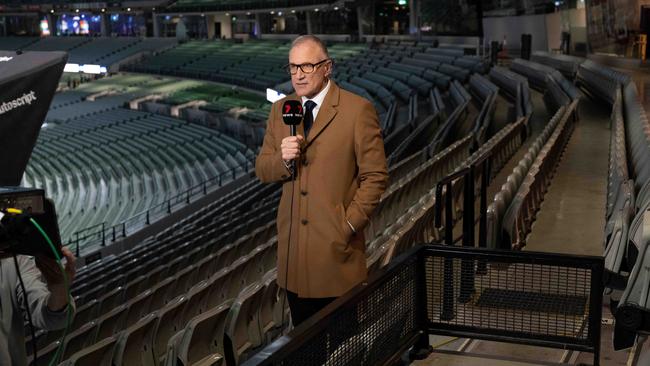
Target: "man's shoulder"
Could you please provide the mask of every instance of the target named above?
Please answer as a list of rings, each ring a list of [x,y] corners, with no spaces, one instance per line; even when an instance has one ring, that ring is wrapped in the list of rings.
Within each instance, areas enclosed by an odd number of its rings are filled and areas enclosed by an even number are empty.
[[[373,106],[372,102],[364,97],[347,90],[339,86],[340,92],[340,101],[339,101],[341,105],[353,108],[361,108],[365,106]]]

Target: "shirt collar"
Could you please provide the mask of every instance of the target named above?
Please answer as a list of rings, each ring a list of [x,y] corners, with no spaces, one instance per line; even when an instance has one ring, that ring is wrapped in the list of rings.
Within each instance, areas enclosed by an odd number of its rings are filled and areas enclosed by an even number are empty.
[[[330,81],[328,80],[326,85],[315,97],[310,99],[304,96],[301,97],[302,102],[303,106],[308,100],[311,100],[316,103],[317,107],[320,107],[324,100],[329,90],[330,86]]]

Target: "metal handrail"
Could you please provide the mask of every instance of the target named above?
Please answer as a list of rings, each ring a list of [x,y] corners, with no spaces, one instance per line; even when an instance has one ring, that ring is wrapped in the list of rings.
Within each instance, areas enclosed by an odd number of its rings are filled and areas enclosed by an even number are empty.
[[[81,248],[82,244],[87,246],[91,243],[100,243],[102,247],[106,245],[108,241],[114,241],[120,238],[126,237],[128,233],[132,233],[162,218],[171,214],[175,208],[188,205],[197,196],[205,196],[213,187],[222,187],[226,179],[231,177],[233,181],[238,177],[249,172],[255,164],[249,160],[245,163],[233,168],[229,172],[225,172],[208,179],[188,189],[117,224],[110,226],[105,222],[91,226],[75,232],[68,241],[67,245],[74,247],[77,256],[80,256]]]

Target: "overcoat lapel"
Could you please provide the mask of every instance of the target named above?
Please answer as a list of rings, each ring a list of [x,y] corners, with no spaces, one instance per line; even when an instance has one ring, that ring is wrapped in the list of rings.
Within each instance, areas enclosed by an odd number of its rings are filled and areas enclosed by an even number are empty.
[[[305,147],[308,147],[333,120],[338,112],[337,107],[339,103],[340,91],[339,87],[330,79],[330,89],[323,102],[316,119],[307,138]]]

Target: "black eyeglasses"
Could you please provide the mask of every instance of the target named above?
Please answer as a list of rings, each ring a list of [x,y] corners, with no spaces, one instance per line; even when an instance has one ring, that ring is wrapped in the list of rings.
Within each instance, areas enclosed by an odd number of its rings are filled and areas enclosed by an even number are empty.
[[[307,63],[306,63],[298,65],[296,64],[287,64],[285,67],[286,71],[291,75],[295,75],[298,71],[299,68],[303,73],[308,74],[314,72],[317,67],[322,64],[328,61],[330,61],[330,59],[325,59],[315,64]]]

